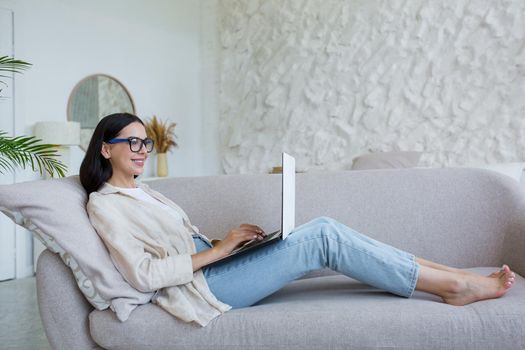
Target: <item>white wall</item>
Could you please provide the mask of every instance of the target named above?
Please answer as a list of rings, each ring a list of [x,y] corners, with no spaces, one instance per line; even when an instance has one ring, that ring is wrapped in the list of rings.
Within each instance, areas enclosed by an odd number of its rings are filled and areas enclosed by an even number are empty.
[[[201,3],[201,13],[200,18],[201,26],[200,30],[201,34],[200,41],[201,73],[201,106],[203,161],[203,174],[212,175],[223,174],[221,163],[219,128],[220,79],[219,75],[220,65],[219,23],[218,6],[218,0],[203,0]]]
[[[170,176],[200,175],[202,171],[201,151],[199,38],[200,32],[200,2],[191,0],[155,0],[151,1],[131,0],[94,1],[26,0],[16,1],[0,0],[0,6],[12,9],[15,14],[15,49],[17,57],[33,63],[33,68],[17,78],[16,99],[16,129],[18,133],[31,133],[34,123],[41,120],[66,120],[66,110],[69,94],[76,83],[86,76],[95,73],[105,73],[116,77],[127,87],[135,102],[137,115],[148,118],[154,114],[161,118],[173,120],[178,124],[176,132],[180,146],[170,156]]]
[[[6,215],[0,214],[0,281],[14,278],[16,275],[16,257],[15,253],[16,245],[16,231],[15,224]],[[0,130],[12,134],[14,125],[14,102],[12,98],[13,90],[12,84],[5,85],[1,83],[0,102]],[[7,9],[0,8],[0,52],[6,55],[12,55],[13,45],[13,13]],[[14,175],[9,172],[4,172],[4,174],[0,174],[0,184],[12,184],[14,181]],[[2,78],[1,81],[5,83],[10,83],[10,79]],[[6,76],[11,76],[11,74],[7,74],[3,71],[2,75]]]
[[[68,97],[75,84],[86,76],[97,73],[106,73],[118,79],[126,86],[134,101],[137,115],[141,117],[150,117],[154,114],[163,119],[168,119],[177,123],[176,132],[179,147],[169,155],[169,176],[190,176],[216,173],[216,168],[207,164],[203,171],[203,157],[201,113],[200,40],[200,1],[190,0],[89,0],[0,0],[0,7],[14,10],[15,22],[15,57],[31,62],[33,66],[30,70],[15,79],[15,134],[31,134],[35,122],[45,120],[65,121]],[[16,275],[22,277],[31,271],[31,236],[24,230],[17,228],[17,260],[21,270]],[[75,149],[72,173],[77,173],[83,154],[80,149]],[[37,174],[27,171],[17,173],[16,181],[24,181],[38,178]],[[154,161],[153,156],[144,175],[153,177]]]
[[[421,165],[437,167],[478,163],[519,162],[525,158],[525,2],[521,0],[408,0],[351,0],[221,0],[219,4],[220,60],[220,123],[223,167],[226,173],[266,172],[278,163],[280,152],[284,150],[295,155],[299,169],[341,169],[349,166],[353,157],[370,151],[411,150],[424,152]]]

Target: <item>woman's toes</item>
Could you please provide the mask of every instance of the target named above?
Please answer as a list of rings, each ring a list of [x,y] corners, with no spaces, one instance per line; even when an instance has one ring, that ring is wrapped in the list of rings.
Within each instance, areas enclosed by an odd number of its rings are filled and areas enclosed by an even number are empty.
[[[507,278],[505,284],[506,287],[507,285],[509,289],[513,284],[515,280],[515,279],[511,274],[507,274]]]
[[[503,268],[498,271],[494,272],[489,275],[488,276],[488,277],[501,278],[505,275],[506,272],[505,272]]]

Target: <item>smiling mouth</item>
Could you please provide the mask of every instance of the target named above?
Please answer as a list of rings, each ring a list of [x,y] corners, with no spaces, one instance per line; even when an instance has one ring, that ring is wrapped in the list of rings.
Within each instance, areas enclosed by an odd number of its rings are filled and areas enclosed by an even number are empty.
[[[132,159],[132,161],[136,164],[143,165],[145,161],[145,159]]]

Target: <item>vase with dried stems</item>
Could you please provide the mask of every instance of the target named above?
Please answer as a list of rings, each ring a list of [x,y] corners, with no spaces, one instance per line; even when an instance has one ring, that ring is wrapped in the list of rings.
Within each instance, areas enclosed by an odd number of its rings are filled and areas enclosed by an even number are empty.
[[[174,147],[178,147],[176,140],[175,142],[176,136],[174,130],[176,126],[176,123],[169,123],[166,121],[162,121],[154,115],[152,118],[145,121],[145,126],[146,132],[149,138],[153,139],[154,143],[154,147],[157,154],[157,177],[164,177],[168,176],[167,152],[171,150]]]

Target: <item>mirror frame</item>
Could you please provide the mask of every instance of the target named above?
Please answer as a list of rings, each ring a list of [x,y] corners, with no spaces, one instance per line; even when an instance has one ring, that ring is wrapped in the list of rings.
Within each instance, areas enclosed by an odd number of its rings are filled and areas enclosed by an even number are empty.
[[[105,77],[110,79],[114,81],[120,85],[128,97],[130,101],[133,115],[136,111],[135,103],[132,96],[129,91],[123,83],[118,79],[108,74],[102,73],[94,73],[86,76],[76,83],[69,95],[66,110],[67,121],[74,121],[71,117],[70,110],[72,99],[75,94],[78,90],[81,84],[85,81],[90,78],[97,77]],[[92,129],[90,128],[82,128],[82,125],[80,130],[85,129]],[[81,144],[79,147],[85,151]],[[96,122],[100,121],[100,119]]]

